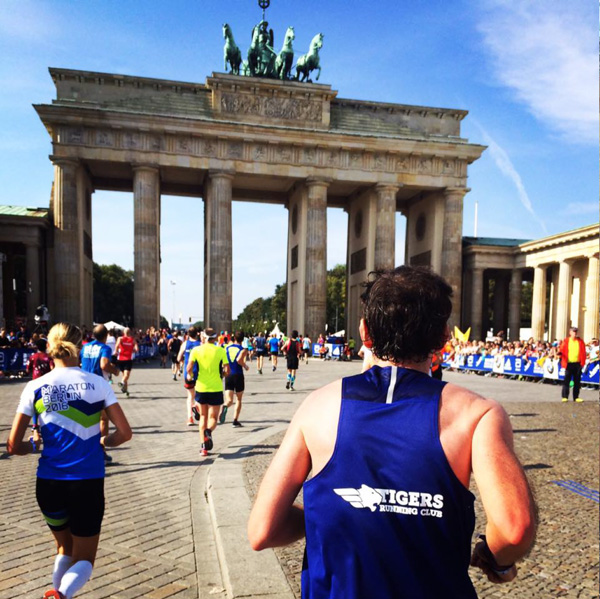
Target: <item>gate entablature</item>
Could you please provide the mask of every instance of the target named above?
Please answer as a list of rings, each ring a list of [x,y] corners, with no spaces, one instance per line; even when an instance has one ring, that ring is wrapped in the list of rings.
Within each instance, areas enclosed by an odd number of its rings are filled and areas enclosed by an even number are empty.
[[[49,69],[57,88],[56,101],[34,106],[52,138],[56,175],[63,183],[57,190],[76,190],[70,202],[55,201],[55,206],[84,206],[87,189],[133,189],[137,212],[146,215],[145,233],[135,230],[139,266],[135,267],[139,289],[159,276],[156,258],[144,259],[145,248],[159,247],[159,235],[155,211],[152,206],[164,194],[203,196],[211,216],[225,214],[219,233],[230,237],[230,204],[233,199],[279,202],[289,207],[294,199],[310,209],[308,224],[324,219],[323,207],[335,205],[348,209],[351,221],[355,210],[402,210],[408,220],[407,261],[427,262],[447,276],[459,276],[453,284],[460,296],[460,273],[454,275],[456,260],[446,267],[444,258],[461,252],[460,233],[453,230],[462,227],[462,197],[466,190],[467,168],[485,149],[460,137],[460,124],[467,111],[339,99],[331,86],[214,73],[202,84],[60,69]],[[219,328],[230,328],[231,283],[220,279],[214,283],[224,295],[211,305],[220,307],[204,319]],[[60,215],[55,214],[56,235],[74,252],[83,252],[83,241],[74,235],[62,235]],[[72,306],[60,317],[83,323],[79,297],[59,304]],[[409,234],[422,213],[429,215],[425,238]],[[314,234],[312,255],[320,265],[327,254],[319,249],[324,237],[321,232]],[[211,233],[211,260],[224,261],[216,248],[231,246]],[[367,240],[381,248],[390,247],[389,230]],[[322,301],[311,292],[311,322],[316,323]],[[154,324],[159,311],[156,305],[135,326]],[[304,312],[303,293],[298,293],[297,313]],[[374,248],[365,262],[365,268],[375,260]],[[71,160],[68,172],[61,170],[64,159]],[[381,219],[375,216],[367,220],[374,228]],[[322,186],[314,185],[316,180],[328,182]],[[57,293],[62,289],[57,273]],[[395,264],[393,255],[384,263]],[[213,285],[209,274],[205,285]],[[82,301],[91,303],[91,294]],[[446,242],[439,241],[448,232]],[[446,211],[448,200],[453,207]]]

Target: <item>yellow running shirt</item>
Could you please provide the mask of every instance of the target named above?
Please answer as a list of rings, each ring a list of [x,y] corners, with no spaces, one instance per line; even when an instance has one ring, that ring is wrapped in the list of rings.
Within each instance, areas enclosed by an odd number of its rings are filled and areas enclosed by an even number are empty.
[[[220,370],[220,365],[227,362],[226,353],[223,348],[211,343],[205,343],[200,346],[193,348],[189,357],[189,362],[198,364],[198,375],[195,387],[196,392],[218,392],[223,390],[223,385]]]

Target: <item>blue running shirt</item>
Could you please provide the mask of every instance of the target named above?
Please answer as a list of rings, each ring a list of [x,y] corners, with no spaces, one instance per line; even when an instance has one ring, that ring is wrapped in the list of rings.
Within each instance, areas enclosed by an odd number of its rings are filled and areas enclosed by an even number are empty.
[[[81,367],[84,371],[93,373],[99,376],[104,376],[101,366],[101,360],[104,356],[110,361],[112,355],[112,351],[109,345],[100,342],[94,339],[90,342],[85,344],[82,348],[80,352]]]
[[[237,361],[241,352],[244,348],[238,344],[232,344],[226,347],[226,353],[231,375],[236,375],[243,374],[243,368]]]
[[[476,599],[476,594],[468,574],[474,523],[474,497],[455,476],[444,453],[439,437],[439,399],[445,384],[417,371],[394,367],[381,368],[376,366],[359,375],[343,379],[340,417],[334,453],[325,468],[304,484],[306,550],[302,576],[302,599]]]
[[[43,448],[38,464],[37,476],[41,478],[57,480],[72,480],[102,478],[105,474],[103,451],[100,441],[100,420],[101,410],[118,402],[108,382],[101,377],[84,371],[77,367],[71,368],[56,368],[49,373],[28,383],[22,393],[17,412],[32,417],[35,412],[38,416],[38,422],[43,440]]]
[[[190,338],[186,339],[186,344],[184,352],[184,366],[183,370],[185,374],[183,375],[187,377],[187,368],[190,355],[192,349],[201,345],[201,343],[199,339],[194,340]],[[198,373],[198,367],[196,362],[193,367],[193,379],[196,380]]]

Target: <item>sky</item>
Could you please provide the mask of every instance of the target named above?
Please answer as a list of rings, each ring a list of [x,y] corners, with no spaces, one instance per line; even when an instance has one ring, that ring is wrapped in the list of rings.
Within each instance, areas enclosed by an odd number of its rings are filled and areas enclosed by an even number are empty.
[[[415,0],[367,2],[352,0],[272,0],[266,16],[275,33],[275,50],[279,50],[288,25],[295,26],[295,57],[307,51],[311,39],[318,31],[324,33],[320,83],[331,84],[338,97],[469,110],[461,126],[462,136],[489,149],[469,169],[469,193],[465,199],[463,235],[474,235],[476,203],[478,236],[535,239],[599,222],[598,4],[593,0]],[[222,24],[228,22],[244,56],[253,27],[262,17],[256,0],[85,0],[0,0],[0,152],[0,204],[48,207],[53,174],[50,139],[31,104],[51,102],[56,92],[47,68],[57,67],[204,83],[211,72],[223,72]],[[203,317],[203,204],[201,198],[163,197],[161,233],[161,315],[185,322]],[[255,298],[269,296],[286,277],[287,212],[283,206],[233,203],[233,317]],[[97,191],[93,198],[93,246],[95,262],[133,269],[133,194]],[[345,262],[347,215],[340,209],[328,209],[328,268]],[[403,263],[405,218],[397,216],[396,262]],[[268,230],[268,246],[261,241]]]

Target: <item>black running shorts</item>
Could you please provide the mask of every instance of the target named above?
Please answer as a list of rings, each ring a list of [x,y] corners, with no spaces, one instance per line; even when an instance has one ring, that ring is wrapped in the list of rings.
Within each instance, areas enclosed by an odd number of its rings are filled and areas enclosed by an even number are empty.
[[[296,356],[290,356],[289,358],[288,356],[286,360],[287,364],[287,369],[290,370],[297,370],[299,366],[299,358]]]
[[[122,371],[131,371],[132,369],[132,365],[133,361],[131,360],[118,360],[117,365],[121,372]]]
[[[229,391],[233,391],[237,393],[242,393],[245,389],[245,383],[244,374],[233,374],[225,377],[225,390]]]
[[[36,478],[36,496],[38,504],[47,523],[51,530],[57,531],[69,529],[74,536],[85,537],[91,537],[100,533],[105,506],[104,489],[104,478],[77,480],[59,480]]]
[[[213,406],[221,406],[224,402],[223,393],[222,391],[216,392],[199,392],[197,391],[195,395],[195,401],[200,404],[208,405]]]
[[[267,351],[264,349],[256,349],[256,356],[259,357],[263,357],[267,355]]]

